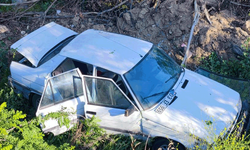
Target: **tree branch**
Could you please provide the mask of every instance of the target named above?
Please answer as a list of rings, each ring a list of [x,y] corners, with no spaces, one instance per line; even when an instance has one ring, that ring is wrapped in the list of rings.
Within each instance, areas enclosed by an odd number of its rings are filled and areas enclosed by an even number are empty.
[[[247,7],[250,7],[250,5],[247,5],[238,3],[231,1],[229,2],[235,5]]]
[[[101,12],[90,12],[82,13],[82,15],[89,15],[93,14],[97,15],[101,15],[105,13],[109,12],[119,7],[129,1],[130,0],[126,0],[117,5],[109,9],[105,10]]]
[[[20,2],[22,3],[18,2],[9,4],[5,3],[0,3],[0,6],[12,6],[25,4],[34,3],[39,1],[41,0],[30,0],[32,1]]]
[[[46,10],[44,13],[44,18],[42,24],[43,25],[45,21],[45,18],[47,14],[50,9],[55,3],[57,0],[54,0],[51,4]]]

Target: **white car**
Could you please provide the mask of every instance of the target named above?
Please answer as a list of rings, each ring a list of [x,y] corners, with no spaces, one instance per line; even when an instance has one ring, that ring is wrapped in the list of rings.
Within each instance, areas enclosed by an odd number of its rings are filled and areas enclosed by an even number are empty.
[[[175,62],[162,50],[149,42],[127,36],[101,31],[89,29],[79,34],[71,30],[52,22],[36,30],[13,44],[11,48],[15,49],[24,57],[18,62],[12,61],[10,68],[11,74],[9,78],[10,83],[17,93],[22,93],[24,97],[32,101],[34,106],[38,106],[36,115],[45,115],[51,112],[61,111],[62,107],[66,107],[65,111],[77,111],[77,113],[71,116],[72,121],[77,120],[77,116],[81,115],[89,118],[95,115],[101,120],[100,125],[103,128],[109,133],[133,134],[139,137],[145,137],[149,136],[154,139],[153,149],[166,148],[170,139],[176,143],[180,143],[179,148],[191,148],[203,141],[213,143],[215,139],[226,128],[224,135],[230,134],[238,121],[243,111],[242,104],[239,93],[221,84],[187,69],[181,67]],[[45,123],[44,132],[51,132],[57,135],[69,130],[65,127],[60,128],[55,120],[50,120]]]

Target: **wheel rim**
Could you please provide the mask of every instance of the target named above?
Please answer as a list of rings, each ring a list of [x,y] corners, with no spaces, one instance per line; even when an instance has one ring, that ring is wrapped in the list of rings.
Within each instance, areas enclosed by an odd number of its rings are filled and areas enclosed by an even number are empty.
[[[168,145],[164,144],[165,145],[161,145],[158,149],[159,150],[168,150]]]

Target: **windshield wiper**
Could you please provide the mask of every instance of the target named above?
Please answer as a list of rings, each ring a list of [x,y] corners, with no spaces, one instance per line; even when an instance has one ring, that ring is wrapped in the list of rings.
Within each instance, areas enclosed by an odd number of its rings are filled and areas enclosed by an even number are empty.
[[[166,83],[170,81],[170,80],[174,78],[178,75],[182,74],[181,73],[185,71],[184,68],[181,68],[181,72],[177,73],[176,73],[171,77],[167,80],[164,82]]]
[[[166,91],[161,91],[163,92],[156,93],[149,96],[142,98],[145,99],[151,97],[156,96],[163,93],[168,92]]]
[[[161,91],[163,92],[155,93],[155,94],[142,98],[145,99],[151,97],[156,96],[160,94],[168,92],[169,91]],[[164,82],[166,83],[170,80],[174,78],[178,75],[180,74],[178,73],[175,74],[167,80]]]
[[[167,80],[164,82],[166,83],[177,76],[178,75],[180,74],[178,73],[175,74]]]

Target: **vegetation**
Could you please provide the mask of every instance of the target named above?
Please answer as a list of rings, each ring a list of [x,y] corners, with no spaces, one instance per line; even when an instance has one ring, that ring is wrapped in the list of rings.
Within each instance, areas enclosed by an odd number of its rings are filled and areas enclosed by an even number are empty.
[[[250,50],[248,46],[250,39],[249,37],[242,46],[243,50],[244,48],[243,56],[239,56],[236,58],[232,58],[228,60],[224,60],[220,57],[214,52],[212,52],[210,56],[208,58],[204,58],[201,60],[202,64],[201,66],[206,69],[211,71],[222,75],[239,79],[244,79],[249,80],[250,78],[250,73],[249,75],[250,69]]]
[[[98,119],[94,118],[82,120],[71,130],[63,134],[54,137],[52,134],[45,134],[41,131],[40,126],[46,120],[51,118],[58,119],[60,126],[69,126],[69,121],[67,118],[68,113],[64,113],[60,112],[56,113],[51,113],[44,118],[38,117],[34,117],[35,110],[31,105],[27,105],[27,100],[23,98],[21,94],[15,94],[12,88],[7,85],[7,78],[9,74],[9,63],[12,56],[15,57],[15,52],[9,52],[7,46],[2,42],[0,42],[0,119],[0,149],[6,150],[11,149],[89,149],[108,149],[106,150],[115,149],[144,149],[146,144],[133,138],[120,135],[107,135],[104,130],[97,125]],[[202,67],[222,75],[249,80],[250,78],[250,62],[249,57],[250,57],[248,44],[250,40],[250,37],[243,46],[244,50],[244,56],[230,60],[224,60],[214,52],[207,58],[202,58]],[[250,141],[245,139],[246,135],[238,137],[237,130],[234,133],[228,136],[228,138],[218,138],[214,144],[209,146],[209,149],[249,149]],[[43,12],[49,10],[48,14],[55,10],[53,4],[51,11],[48,8],[54,0],[46,0],[44,1],[40,1],[31,8],[28,9],[20,7],[17,12],[28,11]],[[108,0],[100,4],[96,2],[92,6],[86,1],[82,4],[78,5],[83,5],[82,9],[87,9],[91,11],[102,11],[115,5],[113,0]],[[6,7],[0,7],[0,12],[5,12],[12,11],[12,7]],[[245,88],[242,97],[245,98],[249,97],[249,89]],[[128,9],[128,5],[122,5],[120,9]],[[58,5],[63,5],[62,1],[58,0]],[[11,3],[11,0],[4,0],[5,3]],[[196,149],[201,149],[201,147],[197,145]],[[236,85],[230,81],[225,81],[233,84],[231,85]],[[219,80],[215,76],[211,78]],[[206,122],[207,126],[212,123]]]

